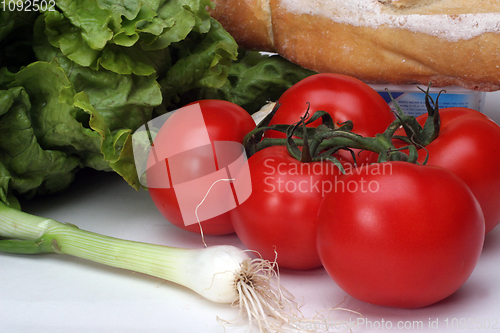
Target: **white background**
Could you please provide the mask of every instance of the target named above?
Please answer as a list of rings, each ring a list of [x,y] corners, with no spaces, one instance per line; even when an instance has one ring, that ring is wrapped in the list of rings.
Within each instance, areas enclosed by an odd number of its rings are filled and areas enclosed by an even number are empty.
[[[107,267],[76,258],[54,254],[30,256],[0,254],[0,333],[49,332],[95,333],[104,332],[248,332],[248,326],[223,328],[216,318],[232,319],[237,316],[237,310],[225,305],[214,304],[182,287],[137,273]],[[350,321],[352,332],[380,331],[443,332],[500,332],[500,226],[487,235],[481,259],[471,277],[461,289],[449,298],[426,308],[408,310],[382,307],[366,304],[348,296],[331,280],[323,269],[304,271],[281,270],[281,283],[305,305],[301,308],[305,317],[311,317],[322,310],[331,332],[344,332],[346,328],[335,328],[336,319]],[[177,228],[165,221],[155,208],[146,191],[135,191],[115,174],[83,172],[69,190],[60,195],[42,198],[24,204],[24,210],[42,216],[75,224],[83,229],[121,238],[180,247],[203,247],[200,237]],[[484,112],[498,122],[500,121],[500,93],[487,93]],[[236,236],[206,237],[207,245],[230,244],[243,247]],[[342,308],[356,311],[362,315],[340,310],[327,311],[341,304]],[[486,330],[483,325],[489,322],[492,327]],[[473,328],[479,324],[483,329]],[[420,321],[424,326],[417,326]]]

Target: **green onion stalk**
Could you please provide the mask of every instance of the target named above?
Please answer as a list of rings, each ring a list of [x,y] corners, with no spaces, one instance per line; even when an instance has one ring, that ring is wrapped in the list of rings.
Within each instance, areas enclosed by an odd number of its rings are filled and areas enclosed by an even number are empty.
[[[72,224],[59,222],[53,219],[34,216],[6,205],[0,202],[0,252],[23,254],[31,254],[54,253],[75,256],[106,265],[134,271],[167,280],[190,289],[211,301],[218,303],[227,303],[239,307],[239,315],[240,323],[246,317],[253,326],[255,322],[261,332],[279,331],[296,316],[296,307],[292,296],[279,283],[278,272],[275,262],[270,262],[260,258],[252,258],[247,251],[228,245],[213,246],[196,249],[186,249],[145,243],[115,238],[83,230]]]

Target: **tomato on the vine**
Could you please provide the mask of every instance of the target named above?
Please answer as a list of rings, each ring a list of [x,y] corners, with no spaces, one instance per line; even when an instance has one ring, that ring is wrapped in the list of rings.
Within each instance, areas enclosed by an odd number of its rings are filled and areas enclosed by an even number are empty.
[[[388,126],[395,120],[395,116],[387,103],[377,92],[365,83],[355,78],[344,75],[329,73],[322,73],[310,76],[300,81],[284,92],[277,102],[279,107],[270,124],[292,124],[298,122],[305,114],[308,109],[310,114],[320,110],[328,112],[332,117],[335,123],[342,123],[349,120],[353,122],[353,132],[365,136],[374,136],[385,131]],[[356,159],[359,165],[368,162],[373,155],[369,152],[362,152]],[[266,132],[266,136],[273,138],[284,137],[283,133],[271,130]],[[320,124],[319,120],[311,124],[316,126]]]
[[[481,206],[485,218],[486,228],[486,233],[490,232],[500,221],[500,126],[483,114],[473,109],[454,107],[456,108],[446,108],[439,110],[441,122],[439,135],[429,144],[419,150],[419,162],[423,163],[428,155],[427,165],[441,166],[457,174],[469,187]],[[428,116],[428,114],[417,117],[417,121],[423,126]],[[402,135],[402,131],[395,133]]]
[[[252,184],[252,193],[247,200],[230,212],[236,233],[245,246],[256,251],[265,259],[273,261],[275,258],[280,267],[295,269],[308,269],[321,266],[316,244],[316,215],[323,196],[326,192],[333,190],[335,178],[341,171],[331,162],[326,161],[320,162],[303,163],[291,157],[285,146],[272,146],[259,151],[251,156],[248,160]]]
[[[477,201],[468,187],[458,176],[441,167],[425,166],[404,162],[385,162],[363,167],[352,173],[339,177],[337,191],[326,194],[318,213],[318,250],[324,267],[336,283],[346,292],[355,298],[373,304],[405,308],[423,307],[444,299],[460,288],[471,274],[480,256],[484,240],[484,217]]]
[[[201,199],[207,192],[207,188],[201,188],[194,182],[190,185],[189,181],[194,181],[219,170],[220,157],[215,154],[214,142],[221,141],[237,142],[241,144],[245,135],[255,128],[255,123],[251,116],[242,108],[235,104],[220,100],[201,100],[187,106],[198,104],[201,110],[203,119],[194,119],[175,112],[161,128],[153,141],[154,149],[149,155],[150,165],[157,163],[166,163],[169,168],[149,168],[146,173],[149,193],[156,206],[166,219],[175,225],[186,230],[199,233],[201,224],[203,234],[216,235],[226,234],[235,232],[227,212],[211,218],[201,221],[200,225],[196,224],[185,225],[185,221],[178,200],[178,194],[173,187],[180,183],[188,184],[183,190],[187,195],[191,195]],[[179,152],[173,156],[174,161],[163,159],[156,162],[151,160],[159,156],[164,156],[166,150]],[[155,186],[155,184],[163,184],[170,176],[173,186]],[[224,200],[224,198],[214,198],[214,200]]]

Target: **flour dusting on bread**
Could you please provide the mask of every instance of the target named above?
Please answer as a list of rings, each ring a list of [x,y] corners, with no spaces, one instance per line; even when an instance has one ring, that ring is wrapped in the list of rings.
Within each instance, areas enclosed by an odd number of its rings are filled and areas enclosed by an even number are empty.
[[[453,7],[453,2],[448,0],[331,0],[327,1],[321,0],[281,0],[282,5],[286,6],[287,10],[299,14],[306,14],[326,17],[335,22],[349,24],[355,26],[377,27],[382,26],[406,29],[413,32],[417,32],[444,38],[450,41],[467,40],[488,33],[500,33],[500,2],[485,1],[484,10],[489,10],[496,7],[497,12],[483,12],[481,7],[474,9],[472,13],[448,14]]]

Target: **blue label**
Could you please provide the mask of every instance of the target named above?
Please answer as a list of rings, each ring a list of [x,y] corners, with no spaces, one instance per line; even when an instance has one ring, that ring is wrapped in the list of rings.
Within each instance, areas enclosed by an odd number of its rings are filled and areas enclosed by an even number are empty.
[[[421,92],[390,92],[393,98],[405,114],[416,117],[427,112],[425,101],[425,93]],[[464,107],[474,109],[480,111],[480,106],[481,98],[479,94],[459,94],[443,93],[439,95],[438,104],[439,109],[451,107]],[[381,97],[394,109],[394,105],[388,91],[378,91]],[[435,102],[438,95],[437,93],[430,93],[431,100]]]
[[[387,103],[391,103],[392,101],[389,92],[378,92],[381,97],[382,95],[382,97]],[[391,92],[392,97],[395,99],[396,99],[400,96],[404,94],[403,92]]]

